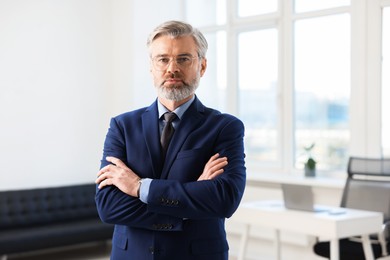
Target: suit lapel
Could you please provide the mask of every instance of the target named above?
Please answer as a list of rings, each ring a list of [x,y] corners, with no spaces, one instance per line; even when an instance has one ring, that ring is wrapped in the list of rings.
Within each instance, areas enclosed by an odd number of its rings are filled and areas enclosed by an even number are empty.
[[[161,148],[160,145],[159,134],[158,111],[156,102],[155,102],[148,108],[147,108],[142,116],[142,126],[145,140],[151,160],[153,169],[154,170],[153,174],[153,178],[160,178],[160,175],[162,168]]]
[[[168,177],[169,171],[175,159],[183,144],[188,136],[194,129],[198,127],[199,123],[204,119],[204,107],[200,101],[196,98],[188,109],[184,114],[173,136],[167,151],[167,153],[161,176],[161,179],[165,179]]]

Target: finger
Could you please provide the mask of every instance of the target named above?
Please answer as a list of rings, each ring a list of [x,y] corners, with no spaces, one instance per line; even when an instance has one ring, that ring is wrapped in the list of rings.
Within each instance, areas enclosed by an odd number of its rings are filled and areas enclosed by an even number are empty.
[[[224,169],[220,169],[220,170],[213,172],[208,178],[209,180],[214,179],[218,176],[222,174],[224,171]]]
[[[113,185],[113,183],[112,179],[106,179],[100,183],[98,187],[100,189],[106,186]]]
[[[128,168],[121,160],[115,157],[108,156],[107,155],[106,160],[112,163],[118,167],[123,168]]]
[[[212,172],[214,173],[208,174],[202,174],[198,179],[198,181],[207,180],[211,180],[222,174],[224,171],[223,169],[219,169],[219,170]]]
[[[98,177],[95,181],[96,184],[98,184],[105,180],[107,178],[102,177]]]
[[[225,161],[219,164],[212,167],[211,167],[201,175],[198,179],[199,180],[208,180],[213,179],[218,176],[224,172],[224,169],[223,169],[228,163],[229,162]]]
[[[203,175],[201,175],[197,180],[197,181],[201,181],[206,180],[206,177]]]
[[[218,153],[214,154],[214,155],[210,157],[209,161],[206,163],[210,163],[215,160],[219,157],[219,153]]]
[[[224,168],[228,163],[226,159],[225,161],[222,161],[215,165],[209,168],[208,172],[207,170],[207,174],[209,177],[212,176],[215,172],[219,172],[217,173],[220,174],[220,170]]]
[[[220,157],[222,158],[217,158],[212,161],[209,161],[209,164],[215,164],[222,161],[226,161],[227,159],[227,157]]]
[[[227,162],[227,157],[221,157],[223,158],[219,158],[212,162],[213,165],[216,165],[222,163]]]
[[[215,161],[211,163],[210,162],[209,169],[212,171],[216,169],[221,168],[227,165],[228,163],[227,159],[225,156],[224,158],[220,158]]]
[[[99,170],[97,174],[99,176],[105,173],[106,172],[110,171],[114,165],[110,164],[108,165],[107,165]]]
[[[223,167],[227,165],[228,163],[227,158],[223,159],[225,160],[221,160],[216,163],[214,167]]]
[[[110,178],[109,177],[108,173],[105,173],[101,175],[95,180],[95,183],[100,183],[106,179]]]

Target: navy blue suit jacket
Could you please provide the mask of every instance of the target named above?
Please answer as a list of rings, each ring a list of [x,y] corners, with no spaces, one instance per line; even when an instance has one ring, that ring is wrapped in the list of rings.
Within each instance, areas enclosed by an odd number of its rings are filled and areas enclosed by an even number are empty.
[[[113,156],[119,158],[141,178],[152,178],[147,205],[136,198],[126,195],[114,186],[109,186],[97,191],[96,200],[98,211],[102,221],[115,224],[111,259],[116,260],[138,260],[151,259],[184,260],[188,259],[209,260],[228,260],[228,245],[223,221],[235,212],[243,195],[246,178],[243,141],[244,127],[241,121],[235,117],[203,106],[196,97],[195,100],[184,114],[176,129],[168,150],[165,162],[162,162],[159,138],[157,101],[150,106],[120,115],[111,120],[105,142],[101,167],[107,166],[106,156]],[[213,180],[197,181],[210,157],[216,153],[228,157],[228,164],[224,169],[224,173]]]

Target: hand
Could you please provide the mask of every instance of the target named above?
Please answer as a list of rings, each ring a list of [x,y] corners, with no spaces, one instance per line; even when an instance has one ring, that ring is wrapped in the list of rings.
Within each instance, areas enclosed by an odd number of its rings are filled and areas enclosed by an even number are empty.
[[[98,176],[95,183],[100,185],[97,187],[100,189],[106,186],[110,185],[114,185],[123,192],[129,195],[134,197],[138,197],[138,193],[140,182],[139,184],[140,177],[138,176],[119,159],[114,157],[107,157],[106,160],[112,164],[106,166],[101,169],[97,174]]]
[[[218,158],[220,154],[216,153],[218,154],[213,155],[206,164],[204,168],[203,172],[199,178],[198,177],[198,181],[205,180],[210,180],[215,178],[224,172],[224,167],[228,164],[227,157]]]

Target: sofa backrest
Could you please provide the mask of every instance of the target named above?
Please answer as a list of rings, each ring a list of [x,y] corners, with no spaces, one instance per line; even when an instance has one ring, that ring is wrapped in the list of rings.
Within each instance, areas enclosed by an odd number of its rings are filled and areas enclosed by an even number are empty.
[[[85,184],[81,185],[44,188],[25,190],[0,191],[0,229],[5,229],[17,227],[39,225],[45,223],[53,223],[67,221],[77,220],[94,217],[98,218],[97,211],[94,198],[96,189],[96,184]]]

